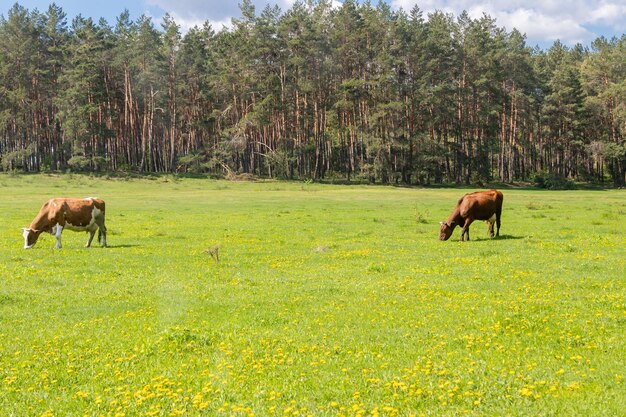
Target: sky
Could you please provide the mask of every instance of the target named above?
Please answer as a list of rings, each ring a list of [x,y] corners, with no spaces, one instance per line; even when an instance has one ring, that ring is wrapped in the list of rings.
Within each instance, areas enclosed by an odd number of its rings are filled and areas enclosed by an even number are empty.
[[[496,19],[497,25],[510,31],[514,28],[527,35],[527,45],[532,46],[548,47],[558,40],[571,47],[577,43],[588,45],[599,36],[610,38],[614,36],[621,37],[626,31],[626,0],[421,0],[385,0],[394,10],[403,9],[408,12],[417,4],[425,15],[436,10],[447,12],[457,16],[465,10],[474,18],[479,18],[485,13]],[[67,15],[69,24],[76,15],[80,14],[84,17],[91,17],[97,22],[102,16],[112,27],[123,10],[128,9],[131,19],[135,20],[144,14],[153,18],[154,23],[158,24],[165,13],[169,13],[184,32],[195,25],[201,26],[207,20],[216,31],[230,26],[231,18],[240,16],[237,0],[53,0]],[[16,2],[30,10],[37,9],[45,13],[52,0],[0,0],[0,15],[7,16],[8,11]],[[251,0],[259,14],[267,4],[278,5],[283,10],[289,9],[295,0]],[[342,0],[332,0],[338,5]],[[371,0],[371,4],[377,4],[377,0]]]

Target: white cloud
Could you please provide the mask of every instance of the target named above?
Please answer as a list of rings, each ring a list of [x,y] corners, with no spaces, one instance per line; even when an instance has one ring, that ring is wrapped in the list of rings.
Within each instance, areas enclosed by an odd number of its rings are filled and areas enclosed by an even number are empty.
[[[209,21],[222,23],[234,17],[240,16],[239,0],[145,0],[148,5],[158,7],[173,16],[175,15],[182,19]],[[264,9],[267,4],[277,5],[283,10],[289,9],[296,0],[251,0],[255,8],[257,15]]]
[[[464,9],[474,18],[481,17],[485,13],[495,18],[497,26],[503,26],[510,31],[515,28],[526,34],[529,44],[545,44],[558,39],[567,44],[586,43],[601,35],[626,29],[626,0],[569,0],[565,3],[561,0],[387,0],[395,10],[401,8],[409,12],[416,4],[426,14],[439,10],[458,16]],[[232,27],[231,18],[240,16],[239,4],[241,0],[144,0],[148,5],[157,7],[171,15],[184,32],[195,25],[201,26],[207,20],[217,32],[224,27]],[[258,15],[267,4],[277,4],[284,12],[292,7],[296,0],[252,0]],[[340,0],[333,0],[333,5],[338,8],[341,4]]]
[[[448,12],[458,15],[465,9],[474,18],[480,17],[484,12],[496,19],[496,23],[510,31],[515,27],[521,32],[526,34],[530,44],[550,42],[559,39],[567,44],[574,44],[578,42],[588,42],[603,33],[598,32],[609,31],[606,25],[617,31],[626,29],[626,4],[621,0],[568,0],[566,4],[561,0],[421,0],[391,0],[392,7],[410,10],[417,4],[423,12],[430,13],[436,10]]]
[[[291,7],[296,1],[297,0],[278,0],[274,2],[282,7],[284,11],[285,10]],[[342,1],[336,0],[332,0],[331,2],[331,6],[335,8],[341,7],[342,5]]]
[[[195,26],[201,27],[205,22],[209,22],[216,32],[225,28],[230,30],[233,26],[232,19],[240,17],[241,13],[239,6],[240,1],[234,0],[144,0],[147,5],[161,9],[164,13],[168,13],[180,27],[183,34]],[[278,5],[284,12],[292,7],[296,0],[252,0],[257,15],[261,13],[267,4],[274,5]],[[333,7],[339,7],[343,4],[337,0],[332,0]]]
[[[215,20],[203,18],[185,17],[180,16],[177,12],[171,12],[170,15],[180,28],[181,33],[185,33],[194,27],[202,28],[207,21],[211,26],[212,29],[216,32],[218,32],[225,28],[230,30],[232,27],[232,19],[229,17],[222,20]]]
[[[184,33],[195,26],[202,27],[205,22],[210,23],[213,30],[217,32],[225,28],[230,30],[233,26],[232,19],[242,16],[239,6],[240,1],[232,0],[145,0],[146,4],[160,8],[165,13],[169,13]],[[295,0],[252,0],[256,13],[260,14],[267,4],[277,5],[284,11],[289,9],[295,2]]]
[[[509,30],[516,28],[520,31],[526,34],[529,39],[538,40],[551,41],[561,40],[571,44],[584,42],[594,38],[593,34],[582,26],[576,21],[569,18],[563,18],[540,13],[534,10],[521,8],[511,12],[501,11],[495,12],[492,16],[496,18],[497,24],[505,27]]]
[[[604,23],[609,25],[618,30],[626,30],[626,3],[619,4],[607,2],[602,2],[599,7],[594,10],[593,11],[590,16],[590,21],[593,23]]]

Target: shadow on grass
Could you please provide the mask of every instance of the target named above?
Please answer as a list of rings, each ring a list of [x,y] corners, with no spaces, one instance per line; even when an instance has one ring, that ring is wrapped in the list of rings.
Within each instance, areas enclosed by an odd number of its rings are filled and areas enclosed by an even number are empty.
[[[500,235],[500,236],[493,238],[496,240],[517,240],[525,238],[523,236],[505,235]],[[488,239],[491,240],[491,238]]]
[[[510,240],[519,240],[525,238],[521,236],[507,235],[500,235],[500,236],[492,238],[488,237],[480,237],[476,238],[472,237],[470,241],[479,241]]]
[[[135,244],[121,244],[117,245],[107,245],[106,249],[120,249],[127,248],[138,247],[141,245]]]

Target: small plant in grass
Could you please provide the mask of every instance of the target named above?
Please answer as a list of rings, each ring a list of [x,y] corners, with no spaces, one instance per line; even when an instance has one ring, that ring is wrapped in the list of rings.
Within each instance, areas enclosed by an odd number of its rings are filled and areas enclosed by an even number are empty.
[[[428,223],[429,211],[416,206],[414,210],[414,217],[417,224],[426,224]]]

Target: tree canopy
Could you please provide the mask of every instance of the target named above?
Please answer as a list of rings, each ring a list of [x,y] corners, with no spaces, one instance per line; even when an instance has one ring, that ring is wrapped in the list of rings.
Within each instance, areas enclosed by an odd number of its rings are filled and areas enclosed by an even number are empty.
[[[520,31],[505,31],[488,14],[475,20],[466,13],[456,16],[438,11],[425,17],[420,9],[393,11],[384,1],[376,5],[347,0],[337,9],[330,0],[299,0],[286,12],[270,5],[259,12],[248,0],[241,3],[241,18],[234,20],[232,29],[215,31],[208,22],[183,34],[174,19],[167,15],[158,26],[147,15],[131,21],[128,11],[121,12],[115,25],[78,16],[69,23],[64,11],[53,3],[44,13],[15,4],[0,21],[0,169],[31,171],[64,170],[87,171],[210,172],[218,175],[244,173],[265,177],[318,180],[328,178],[404,184],[508,182],[550,177],[591,181],[608,179],[620,187],[626,184],[626,38],[599,38],[590,45],[569,47],[557,41],[547,50],[529,47]]]

